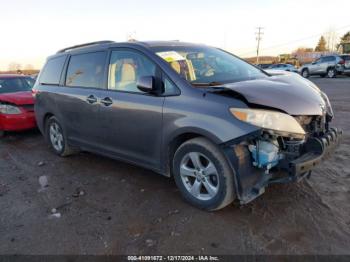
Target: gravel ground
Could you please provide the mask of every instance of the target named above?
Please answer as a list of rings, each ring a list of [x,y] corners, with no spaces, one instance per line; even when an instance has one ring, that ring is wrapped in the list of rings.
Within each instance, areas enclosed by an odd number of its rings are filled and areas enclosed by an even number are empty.
[[[312,178],[296,184],[270,186],[260,198],[245,206],[232,205],[220,211],[211,213],[198,210],[183,202],[173,181],[146,170],[92,154],[84,153],[66,158],[60,158],[51,153],[38,130],[17,134],[11,134],[0,141],[0,254],[263,254],[350,254],[350,142],[350,77],[333,79],[312,78],[330,97],[336,116],[334,124],[345,130],[343,142],[332,157],[315,169]]]

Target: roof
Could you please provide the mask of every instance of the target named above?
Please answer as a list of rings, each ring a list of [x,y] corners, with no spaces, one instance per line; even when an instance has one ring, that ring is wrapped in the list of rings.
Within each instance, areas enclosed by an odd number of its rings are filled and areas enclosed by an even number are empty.
[[[153,47],[170,46],[194,46],[203,45],[201,44],[192,43],[186,42],[182,42],[177,40],[173,40],[171,41],[152,41],[132,42],[134,43],[144,45],[148,47]]]
[[[142,46],[146,48],[156,47],[175,46],[197,46],[201,44],[190,43],[177,41],[178,40],[174,40],[172,41],[136,41],[122,42],[104,41],[100,41],[82,44],[77,45],[69,47],[60,50],[55,54],[57,55],[76,51],[78,52],[84,50],[96,49],[112,47],[125,46],[134,46],[132,45],[138,46]]]
[[[1,74],[0,72],[0,78],[13,78],[24,77],[28,77],[30,76],[18,74]]]

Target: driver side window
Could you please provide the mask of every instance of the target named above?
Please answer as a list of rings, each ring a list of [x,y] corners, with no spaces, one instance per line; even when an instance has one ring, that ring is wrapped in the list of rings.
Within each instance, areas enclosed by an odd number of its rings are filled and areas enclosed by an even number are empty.
[[[121,91],[130,92],[143,93],[137,87],[137,81],[139,77],[146,76],[156,76],[156,68],[155,64],[142,54],[135,51],[123,50],[112,51],[109,67],[108,89],[113,90],[117,90]]]

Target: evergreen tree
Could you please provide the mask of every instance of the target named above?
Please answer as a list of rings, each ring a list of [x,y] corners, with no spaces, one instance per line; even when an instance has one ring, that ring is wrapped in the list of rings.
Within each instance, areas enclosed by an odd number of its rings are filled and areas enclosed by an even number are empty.
[[[321,52],[326,51],[328,51],[327,46],[326,40],[325,40],[324,36],[321,36],[317,45],[315,49],[315,51]]]
[[[350,41],[350,31],[348,32],[341,37],[341,43],[349,43]]]

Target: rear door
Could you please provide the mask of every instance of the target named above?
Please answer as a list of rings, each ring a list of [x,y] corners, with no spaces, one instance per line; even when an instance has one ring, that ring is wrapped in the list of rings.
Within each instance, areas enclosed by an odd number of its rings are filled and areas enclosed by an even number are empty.
[[[323,65],[321,70],[323,71],[321,72],[327,72],[327,70],[329,67],[333,67],[336,66],[336,57],[334,56],[329,56],[324,58],[324,63],[321,65]]]
[[[62,123],[67,131],[68,139],[81,145],[93,146],[98,144],[100,140],[98,125],[99,120],[98,116],[101,97],[101,90],[104,86],[104,74],[106,65],[107,51],[97,51],[99,52],[83,53],[70,56],[66,72],[66,76],[64,81],[64,85],[60,90],[56,97],[56,101]]]
[[[142,76],[152,76],[159,80],[159,69],[156,64],[144,54],[136,50],[127,48],[121,48],[111,50],[108,73],[108,90],[103,90],[101,104],[99,121],[101,133],[104,139],[103,144],[104,149],[108,152],[140,164],[146,166],[159,168],[161,142],[162,134],[162,109],[165,97],[144,93],[137,88],[136,81]],[[155,84],[160,84],[157,80]]]

